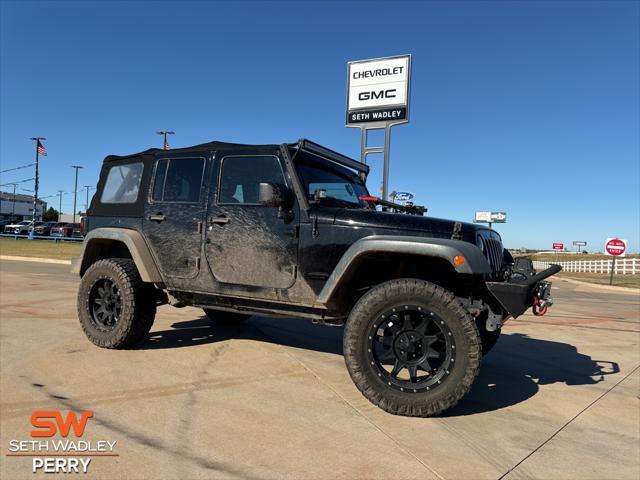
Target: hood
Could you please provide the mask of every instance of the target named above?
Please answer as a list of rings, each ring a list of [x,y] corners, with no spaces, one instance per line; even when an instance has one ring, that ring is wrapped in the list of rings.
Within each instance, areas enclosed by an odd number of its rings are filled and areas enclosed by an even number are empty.
[[[484,228],[474,224],[445,219],[423,216],[355,209],[340,209],[335,212],[334,224],[343,226],[358,227],[365,227],[378,229],[393,230],[400,232],[408,232],[426,234],[442,238],[451,238],[455,223],[461,223],[463,239],[475,243],[475,232]]]

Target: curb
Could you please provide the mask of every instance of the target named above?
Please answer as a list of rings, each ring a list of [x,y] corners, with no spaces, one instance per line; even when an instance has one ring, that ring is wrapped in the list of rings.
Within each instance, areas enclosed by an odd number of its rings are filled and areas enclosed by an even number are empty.
[[[560,281],[564,281],[570,283],[583,286],[588,286],[597,289],[616,292],[623,293],[633,293],[640,294],[640,289],[626,287],[605,285],[582,281],[564,277],[560,276],[554,276],[554,278]]]
[[[42,263],[57,264],[67,265],[71,265],[71,260],[52,259],[48,258],[30,257],[18,256],[0,255],[0,260],[21,261]]]

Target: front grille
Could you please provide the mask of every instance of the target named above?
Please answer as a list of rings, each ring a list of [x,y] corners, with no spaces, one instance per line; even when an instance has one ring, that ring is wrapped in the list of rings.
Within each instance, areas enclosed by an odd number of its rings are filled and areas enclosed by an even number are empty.
[[[484,253],[488,260],[491,266],[494,273],[497,273],[501,270],[503,262],[503,247],[501,241],[493,239],[487,239],[483,239],[485,247]]]

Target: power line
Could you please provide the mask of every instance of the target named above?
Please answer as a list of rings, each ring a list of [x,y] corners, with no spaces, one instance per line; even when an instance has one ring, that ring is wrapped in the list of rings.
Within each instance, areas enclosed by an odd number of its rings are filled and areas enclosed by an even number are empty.
[[[1,184],[0,187],[3,186],[13,185],[15,183],[21,183],[28,182],[34,180],[34,177],[30,178],[18,181],[6,183],[5,184]]]
[[[8,169],[2,170],[1,169],[0,173],[4,173],[12,171],[26,168],[30,167],[34,165],[34,163],[26,165],[25,165]]]

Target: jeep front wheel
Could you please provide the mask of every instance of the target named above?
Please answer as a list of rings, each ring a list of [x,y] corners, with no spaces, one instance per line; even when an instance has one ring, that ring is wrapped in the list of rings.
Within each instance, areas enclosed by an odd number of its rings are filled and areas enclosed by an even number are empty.
[[[470,389],[479,371],[481,360],[481,342],[474,320],[452,294],[440,287],[425,281],[413,279],[396,279],[376,286],[361,298],[350,313],[345,329],[343,347],[346,365],[354,383],[367,399],[387,412],[400,415],[424,417],[438,414],[455,405]]]
[[[130,259],[115,258],[97,261],[88,268],[81,281],[77,301],[78,316],[83,330],[90,341],[103,348],[125,348],[140,342],[149,332],[153,324],[156,312],[156,302],[153,286],[142,282],[134,262]]]

